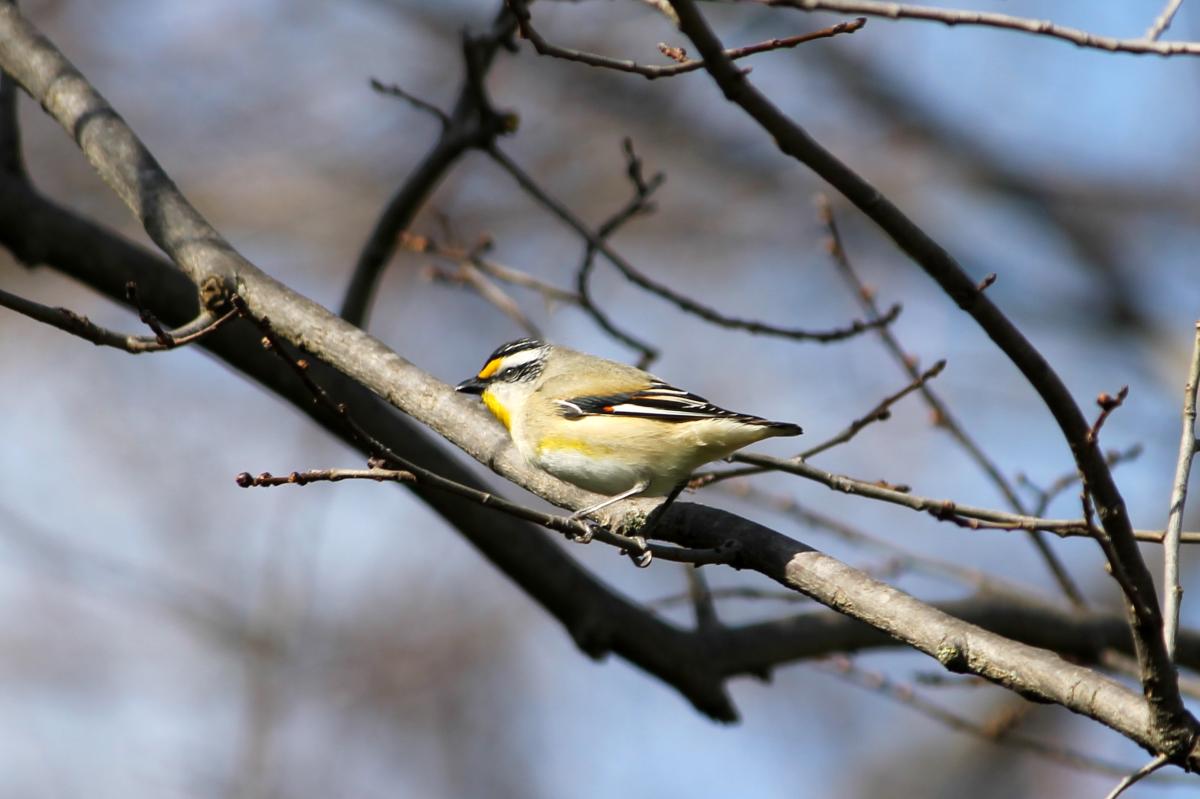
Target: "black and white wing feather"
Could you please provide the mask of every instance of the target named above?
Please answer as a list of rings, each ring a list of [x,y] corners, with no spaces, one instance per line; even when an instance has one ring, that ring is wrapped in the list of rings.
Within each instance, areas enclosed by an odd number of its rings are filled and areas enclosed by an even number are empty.
[[[783,435],[795,435],[801,432],[799,427],[790,423],[774,422],[756,416],[734,412],[718,407],[702,397],[656,380],[640,390],[613,394],[584,396],[557,400],[562,415],[567,418],[581,418],[587,416],[619,416],[651,419],[666,422],[684,422],[704,420],[730,420],[745,424],[775,428]]]

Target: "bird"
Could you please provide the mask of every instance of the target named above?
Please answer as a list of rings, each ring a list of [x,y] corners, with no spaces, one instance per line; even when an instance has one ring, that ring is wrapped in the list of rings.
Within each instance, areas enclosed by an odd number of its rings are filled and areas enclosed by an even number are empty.
[[[529,464],[567,482],[608,498],[572,513],[570,519],[581,519],[633,496],[668,496],[667,505],[678,495],[693,472],[704,463],[725,458],[745,446],[770,437],[800,435],[803,431],[799,425],[726,410],[695,394],[676,387],[641,369],[534,338],[523,338],[498,346],[475,376],[458,383],[456,391],[480,396],[485,406],[507,430],[517,450]]]

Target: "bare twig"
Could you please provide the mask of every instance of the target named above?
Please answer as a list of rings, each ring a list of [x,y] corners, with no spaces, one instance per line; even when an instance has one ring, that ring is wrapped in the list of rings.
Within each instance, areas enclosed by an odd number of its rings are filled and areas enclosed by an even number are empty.
[[[632,60],[614,58],[557,45],[549,42],[533,28],[529,11],[524,0],[508,0],[509,7],[517,17],[521,36],[529,40],[539,54],[596,67],[640,75],[651,80],[678,75],[699,70],[704,66],[702,61],[673,59],[678,63],[666,65],[644,65]],[[792,48],[805,43],[856,31],[865,25],[867,19],[860,17],[855,20],[844,22],[810,33],[783,38],[777,38],[744,47],[727,50],[725,55],[734,60],[769,51]]]
[[[472,259],[460,263],[460,273],[465,282],[469,285],[483,298],[499,310],[530,336],[541,339],[542,333],[538,326],[522,311],[517,303],[479,268]]]
[[[1102,411],[1087,433],[1087,440],[1089,444],[1095,444],[1098,440],[1099,432],[1111,413],[1121,406],[1128,395],[1129,387],[1124,385],[1115,397],[1105,392],[1098,395],[1096,402]]]
[[[731,542],[728,546],[709,549],[687,549],[650,543],[639,537],[620,534],[563,516],[543,513],[442,478],[437,478],[438,487],[480,504],[565,534],[576,543],[588,543],[594,539],[615,546],[628,553],[640,567],[648,566],[653,558],[696,566],[727,562],[736,555],[737,546]],[[314,482],[337,482],[347,480],[364,480],[405,483],[429,482],[434,475],[419,469],[389,469],[373,466],[367,469],[347,469],[341,468],[290,472],[286,475],[273,475],[266,471],[256,476],[244,471],[235,476],[235,483],[241,487],[273,487],[289,485],[303,486]],[[405,461],[396,455],[382,457],[380,461]]]
[[[1017,31],[1067,41],[1080,47],[1135,54],[1178,55],[1200,55],[1200,43],[1183,41],[1160,42],[1145,38],[1125,39],[1098,35],[1082,30],[1054,24],[1048,21],[989,12],[949,9],[874,0],[756,0],[765,5],[789,7],[806,11],[828,11],[847,14],[862,14],[893,19],[911,19],[937,22],[949,25],[985,26]]]
[[[597,228],[596,235],[604,241],[627,222],[638,216],[652,212],[654,207],[651,201],[652,194],[665,182],[665,174],[657,171],[647,180],[643,173],[643,163],[634,149],[631,138],[626,137],[622,143],[622,149],[626,157],[626,172],[634,188],[633,198]],[[609,334],[641,353],[638,363],[639,368],[647,369],[658,356],[657,348],[619,329],[599,307],[592,296],[590,288],[590,278],[594,265],[597,248],[588,240],[580,266],[576,272],[576,287],[581,307]]]
[[[1200,383],[1200,322],[1197,322],[1192,357],[1184,390],[1182,417],[1182,432],[1171,496],[1164,543],[1164,634],[1168,652],[1174,657],[1175,641],[1183,590],[1179,578],[1179,545],[1191,466],[1197,451],[1198,444],[1195,430],[1197,390]]]
[[[630,282],[692,314],[721,327],[743,330],[750,333],[825,343],[843,340],[889,324],[900,314],[900,306],[896,305],[878,319],[866,321],[855,320],[846,327],[825,331],[813,331],[780,327],[757,321],[729,317],[696,302],[641,274],[568,208],[542,188],[526,171],[493,144],[486,149],[494,161],[508,172],[527,193],[576,232],[620,271]]]
[[[920,387],[921,395],[932,412],[936,425],[948,433],[968,455],[995,486],[1015,513],[1027,516],[1028,511],[1005,476],[958,420],[938,394],[927,384]],[[829,199],[822,194],[817,196],[818,214],[828,234],[827,246],[833,263],[869,319],[878,318],[880,314],[874,292],[860,277],[846,250]],[[1085,606],[1083,596],[1063,564],[1039,531],[1031,530],[1027,534],[1064,594],[1077,607]],[[885,348],[908,375],[915,380],[918,376],[917,361],[907,353],[890,327],[880,327],[876,333]],[[978,293],[987,289],[991,282],[986,278],[975,286]]]
[[[1076,469],[1059,476],[1044,488],[1034,483],[1024,473],[1016,476],[1017,483],[1034,494],[1036,498],[1036,506],[1028,512],[1035,516],[1044,516],[1050,505],[1060,494],[1081,480],[1079,473]],[[1144,449],[1141,444],[1134,444],[1124,450],[1110,450],[1104,457],[1110,468],[1140,457]]]
[[[1117,799],[1125,790],[1166,765],[1168,761],[1167,755],[1160,754],[1136,771],[1126,776],[1110,793],[1106,795],[1106,799]]]
[[[337,469],[309,470],[302,472],[294,471],[286,475],[279,476],[264,472],[254,476],[247,472],[242,472],[235,477],[235,482],[241,487],[271,487],[283,485],[305,485],[315,482],[337,482],[345,480],[372,480],[378,482],[392,482],[411,483],[416,481],[416,475],[408,471],[373,467],[366,469]]]
[[[543,337],[540,329],[521,309],[515,300],[502,288],[494,282],[480,265],[482,260],[482,253],[491,247],[491,238],[483,237],[472,249],[460,251],[462,256],[454,260],[458,269],[455,274],[446,276],[448,280],[471,288],[482,298],[510,319],[528,335],[538,338]],[[402,246],[411,249],[416,249],[415,244],[429,244],[428,239],[401,232],[400,237]]]
[[[462,43],[464,75],[454,107],[449,114],[397,87],[385,87],[381,84],[375,88],[403,99],[438,118],[443,128],[438,140],[390,200],[377,221],[358,258],[342,304],[341,317],[361,327],[366,324],[370,304],[383,271],[394,252],[398,234],[409,227],[419,210],[447,172],[468,150],[486,147],[497,137],[515,130],[515,116],[496,111],[492,106],[485,85],[486,75],[499,48],[510,45],[516,20],[503,8],[486,34],[475,36],[464,33]]]
[[[889,419],[891,406],[935,377],[945,368],[946,360],[940,360],[935,365],[918,376],[904,388],[886,397],[864,415],[853,421],[844,429],[830,438],[805,450],[794,457],[795,461],[804,461],[835,446],[848,442],[863,429],[873,423]],[[689,481],[689,488],[696,489],[737,477],[743,477],[770,471],[768,468],[751,466],[743,468],[697,474]]]
[[[399,98],[407,102],[415,108],[431,115],[438,119],[444,131],[452,126],[451,117],[438,106],[408,92],[397,84],[386,84],[375,78],[371,78],[369,82],[372,89],[382,94]]]
[[[945,359],[936,362],[933,366],[916,376],[907,386],[883,399],[865,415],[853,421],[846,428],[825,441],[809,448],[796,457],[805,460],[843,443],[848,442],[862,430],[870,424],[890,418],[890,407],[911,393],[920,389],[942,372],[946,365]]]
[[[929,514],[938,520],[951,522],[966,529],[1007,531],[1040,530],[1062,537],[1102,537],[1104,529],[1088,519],[1052,519],[1012,513],[917,495],[875,482],[860,480],[819,469],[804,462],[756,454],[740,453],[729,457],[732,462],[746,463],[795,474],[822,484],[833,490],[891,503]],[[1132,532],[1135,540],[1159,543],[1163,541],[1164,533],[1160,531],[1138,530]],[[1180,539],[1193,543],[1200,543],[1200,535],[1195,533]]]
[[[527,273],[485,257],[479,252],[479,248],[472,250],[441,243],[427,236],[403,231],[399,236],[399,246],[414,252],[428,254],[458,265],[468,261],[481,272],[496,280],[536,292],[547,302],[559,302],[575,305],[579,304],[578,294],[560,288]],[[456,280],[456,275],[447,275]]]
[[[163,329],[151,315],[143,315],[143,321],[154,321],[155,336],[138,336],[116,332],[95,324],[87,318],[66,308],[46,306],[0,289],[0,305],[101,346],[113,347],[133,354],[166,351],[191,343],[216,330],[237,313],[232,309],[218,317],[210,311],[204,310],[191,322],[168,331]]]
[[[1156,42],[1171,24],[1175,15],[1182,4],[1182,0],[1168,0],[1162,11],[1145,33],[1145,39]]]

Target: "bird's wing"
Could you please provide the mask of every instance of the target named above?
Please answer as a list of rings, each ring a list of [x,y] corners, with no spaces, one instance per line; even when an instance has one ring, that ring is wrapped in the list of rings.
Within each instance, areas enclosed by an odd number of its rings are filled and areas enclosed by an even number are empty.
[[[740,421],[749,424],[768,424],[767,420],[754,416],[729,411],[714,405],[702,397],[659,381],[654,381],[637,390],[600,395],[590,395],[558,399],[554,401],[563,417],[570,419],[591,416],[620,416],[652,419],[667,422],[683,422],[708,419],[724,419]]]

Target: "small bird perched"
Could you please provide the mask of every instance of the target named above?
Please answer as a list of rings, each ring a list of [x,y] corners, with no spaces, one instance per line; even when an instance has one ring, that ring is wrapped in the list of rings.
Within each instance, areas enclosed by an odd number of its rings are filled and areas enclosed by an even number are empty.
[[[750,444],[769,437],[801,435],[802,429],[797,425],[724,410],[701,397],[675,387],[640,369],[527,337],[496,348],[476,376],[460,383],[455,390],[480,395],[485,405],[507,429],[517,449],[529,463],[567,482],[610,498],[572,514],[577,519],[634,495],[674,497],[699,465],[725,457]]]

